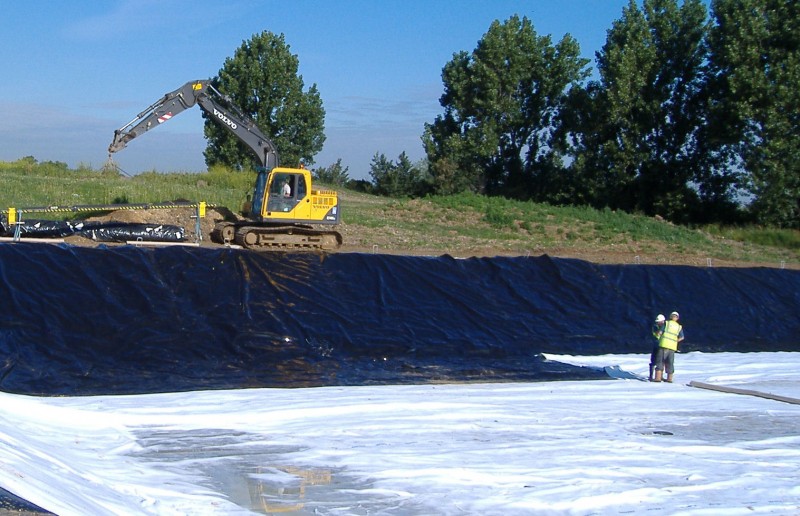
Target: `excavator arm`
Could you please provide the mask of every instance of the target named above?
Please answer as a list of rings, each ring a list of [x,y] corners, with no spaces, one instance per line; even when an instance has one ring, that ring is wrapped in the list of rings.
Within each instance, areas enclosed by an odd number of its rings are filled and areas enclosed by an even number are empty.
[[[165,122],[185,110],[197,105],[211,118],[234,134],[241,142],[248,146],[257,157],[261,165],[267,170],[277,167],[279,160],[277,150],[272,141],[262,133],[255,123],[240,111],[230,99],[214,88],[208,80],[189,81],[180,88],[167,94],[140,113],[132,120],[114,132],[114,138],[109,147],[109,155],[125,148],[128,142]]]

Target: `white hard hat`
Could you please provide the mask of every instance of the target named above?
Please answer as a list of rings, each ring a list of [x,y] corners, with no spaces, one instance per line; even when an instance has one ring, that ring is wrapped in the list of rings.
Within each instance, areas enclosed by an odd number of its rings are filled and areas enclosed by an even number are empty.
[[[678,318],[680,317],[678,312],[674,311],[670,314],[670,317],[674,317]]]
[[[665,316],[662,314],[658,314],[656,318],[656,322],[665,322]]]

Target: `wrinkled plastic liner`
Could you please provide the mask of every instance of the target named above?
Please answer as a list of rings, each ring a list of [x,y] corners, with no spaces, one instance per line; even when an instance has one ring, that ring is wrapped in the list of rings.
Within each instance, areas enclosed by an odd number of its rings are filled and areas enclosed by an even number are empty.
[[[61,238],[76,235],[100,242],[123,242],[139,240],[162,242],[180,242],[185,240],[185,229],[180,226],[159,224],[83,221],[69,221],[35,220],[24,220],[20,225],[20,236],[30,238]],[[0,219],[0,228],[2,236],[11,237],[15,236],[15,228],[8,224],[7,219]]]
[[[47,246],[19,243],[0,245],[0,354],[0,389],[10,392],[43,395],[121,394],[212,389],[455,382],[584,380],[610,378],[603,370],[546,360],[545,354],[591,355],[650,352],[650,324],[655,314],[678,310],[687,335],[681,351],[799,351],[800,271],[759,268],[734,269],[636,265],[602,265],[551,257],[465,259],[393,256],[375,254],[261,253],[237,249]]]

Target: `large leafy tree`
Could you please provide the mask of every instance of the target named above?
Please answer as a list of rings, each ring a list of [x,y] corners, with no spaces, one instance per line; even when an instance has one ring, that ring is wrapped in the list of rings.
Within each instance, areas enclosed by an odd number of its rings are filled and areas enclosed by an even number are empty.
[[[321,150],[324,142],[324,121],[325,113],[320,96],[314,84],[304,92],[304,81],[298,73],[299,61],[297,56],[291,53],[283,35],[279,36],[265,31],[242,43],[233,56],[226,59],[222,68],[212,82],[217,89],[227,96],[273,141],[279,152],[281,163],[295,167],[301,162],[313,165],[313,156]],[[248,148],[240,143],[238,139],[216,122],[206,117],[205,134],[208,144],[204,155],[208,166],[222,164],[239,169],[248,167],[253,168],[259,164]]]
[[[444,67],[442,74],[445,90],[440,102],[445,111],[431,124],[427,124],[423,138],[435,188],[443,194],[467,189],[508,194],[518,197],[529,197],[538,174],[561,165],[553,139],[565,90],[588,76],[587,61],[580,57],[579,44],[567,34],[554,46],[550,37],[537,35],[530,20],[514,16],[504,23],[494,22],[472,53],[459,52]]]
[[[764,224],[800,228],[800,2],[783,0],[713,0],[712,11],[715,22],[710,39],[715,105],[715,119],[719,133],[735,151],[738,162],[748,174],[748,186],[754,197],[752,209],[758,221]]]
[[[705,130],[708,115],[705,83],[707,12],[701,0],[686,0],[679,7],[676,0],[645,0],[641,9],[631,0],[621,16],[608,32],[607,42],[596,57],[601,81],[591,84],[581,95],[572,95],[572,128],[577,145],[574,165],[578,170],[583,196],[596,205],[665,216],[676,221],[696,220],[707,216],[707,205],[730,204],[735,177],[726,169],[719,169],[708,146]]]

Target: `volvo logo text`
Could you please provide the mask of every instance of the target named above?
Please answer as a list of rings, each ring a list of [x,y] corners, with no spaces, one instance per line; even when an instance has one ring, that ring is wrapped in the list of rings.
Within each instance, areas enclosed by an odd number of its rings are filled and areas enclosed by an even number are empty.
[[[215,108],[214,108],[213,112],[215,116],[231,128],[231,129],[236,130],[238,126],[237,125],[237,124],[225,116],[225,114],[219,111]]]

